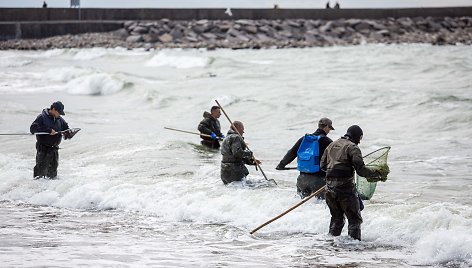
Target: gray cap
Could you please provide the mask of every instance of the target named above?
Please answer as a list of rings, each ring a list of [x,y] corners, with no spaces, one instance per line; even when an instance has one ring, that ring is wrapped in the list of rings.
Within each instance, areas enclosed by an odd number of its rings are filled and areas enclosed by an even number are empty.
[[[332,125],[332,121],[328,118],[325,117],[320,119],[318,124],[319,126],[321,125],[328,126],[331,130],[335,130]]]

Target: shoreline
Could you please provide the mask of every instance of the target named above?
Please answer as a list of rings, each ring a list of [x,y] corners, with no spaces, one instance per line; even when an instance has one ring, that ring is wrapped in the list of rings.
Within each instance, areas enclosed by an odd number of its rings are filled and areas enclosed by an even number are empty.
[[[381,43],[386,44],[415,43],[423,43],[437,45],[472,45],[472,17],[425,17],[419,17],[411,18],[406,17],[397,19],[391,18],[374,20],[364,19],[315,20],[305,19],[263,20],[193,20],[187,21],[163,19],[156,21],[124,21],[121,29],[109,32],[60,35],[41,39],[13,39],[0,42],[0,50],[43,50],[59,48],[83,48],[102,47],[107,48],[122,47],[130,49],[137,48],[153,49],[174,48],[199,48],[214,49],[218,48],[241,49],[282,48],[292,48],[338,46]]]

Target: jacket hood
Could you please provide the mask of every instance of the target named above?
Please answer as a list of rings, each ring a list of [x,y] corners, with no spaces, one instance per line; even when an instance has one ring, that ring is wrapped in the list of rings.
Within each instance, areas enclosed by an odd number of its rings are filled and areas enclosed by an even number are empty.
[[[238,132],[234,131],[236,130],[230,129],[229,130],[227,133],[227,136],[231,134],[234,134],[239,136]],[[243,139],[245,138],[243,137],[242,137]]]
[[[357,145],[359,144],[361,136],[363,136],[363,132],[361,128],[357,125],[353,125],[349,127],[345,135],[343,136],[348,138],[352,141]]]
[[[212,118],[211,113],[210,113],[206,111],[203,113],[203,117],[206,118]]]
[[[43,116],[52,117],[53,117],[53,116],[49,114],[49,110],[50,109],[47,108],[43,109],[42,114]]]

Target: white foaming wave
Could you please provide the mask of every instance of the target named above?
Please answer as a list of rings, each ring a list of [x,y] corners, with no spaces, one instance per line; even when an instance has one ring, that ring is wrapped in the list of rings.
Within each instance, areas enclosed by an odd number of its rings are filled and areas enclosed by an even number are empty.
[[[101,164],[83,163],[79,161],[64,164],[73,167],[66,178],[62,174],[58,180],[34,180],[30,178],[34,159],[18,161],[22,156],[0,154],[0,164],[3,168],[1,177],[3,182],[0,186],[0,200],[16,200],[35,204],[80,209],[121,209],[127,211],[136,211],[161,217],[167,221],[188,221],[206,223],[227,223],[250,230],[279,214],[300,201],[294,190],[281,187],[253,187],[261,184],[265,180],[259,176],[249,175],[249,182],[234,183],[227,186],[223,185],[219,177],[219,167],[214,165],[203,165],[194,173],[189,186],[189,178],[169,174],[168,177],[138,177],[129,178],[123,175],[119,168]],[[472,215],[468,207],[448,203],[426,204],[377,204],[367,200],[363,213],[364,221],[362,227],[364,241],[378,245],[393,245],[407,248],[414,253],[404,257],[412,263],[423,265],[435,265],[447,263],[472,264]],[[287,232],[292,233],[304,232],[320,234],[326,234],[329,223],[330,214],[325,202],[320,200],[312,200],[264,228],[259,233]],[[342,236],[346,236],[347,226],[345,226]]]
[[[178,56],[166,54],[165,52],[160,52],[145,63],[146,66],[153,67],[172,67],[180,69],[195,68],[200,67],[204,67],[208,65],[210,61],[208,58],[192,56]]]
[[[433,233],[428,234],[421,238],[414,246],[415,252],[411,258],[413,263],[416,265],[436,265],[443,264],[456,265],[467,264],[468,268],[472,263],[472,237],[470,229],[462,228],[457,228],[453,230],[445,230],[443,229],[437,230]]]
[[[29,93],[42,92],[42,93],[59,91],[63,89],[56,85],[52,85],[43,79],[43,75],[41,73],[27,72],[14,72],[8,71],[0,74],[0,94],[8,94]]]
[[[30,58],[51,58],[60,56],[64,54],[67,50],[68,49],[49,49],[51,50],[47,50],[34,53],[30,53],[23,55]]]
[[[67,82],[75,78],[89,74],[90,74],[94,73],[90,70],[87,70],[75,67],[67,67],[63,68],[54,68],[49,70],[45,72],[45,77],[53,81],[63,82]]]
[[[77,52],[76,53],[73,57],[74,60],[88,60],[100,58],[108,54],[107,49],[103,48],[91,48],[89,49],[77,49],[73,52]]]
[[[4,57],[0,62],[0,68],[12,68],[25,66],[31,64],[32,62],[31,60],[23,59],[21,59],[17,57]]]
[[[115,93],[123,89],[125,85],[125,83],[119,79],[111,75],[103,73],[96,73],[91,75],[81,76],[76,78],[70,81],[66,84],[67,92],[71,94],[80,95],[107,95]]]
[[[387,204],[370,205],[368,200],[363,214],[364,222],[362,226],[363,232],[363,236],[368,240],[372,240],[380,244],[401,246],[409,248],[413,246],[413,255],[409,257],[410,261],[423,265],[442,264],[447,262],[472,263],[472,216],[469,208],[461,205],[449,203],[425,204],[401,204],[388,206]]]

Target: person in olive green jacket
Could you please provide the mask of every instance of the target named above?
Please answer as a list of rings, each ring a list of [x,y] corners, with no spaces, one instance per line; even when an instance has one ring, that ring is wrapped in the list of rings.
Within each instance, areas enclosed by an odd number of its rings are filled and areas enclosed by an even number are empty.
[[[224,184],[227,184],[236,181],[240,181],[247,176],[249,172],[245,165],[246,164],[251,165],[260,164],[261,162],[253,157],[253,153],[249,150],[248,150],[243,138],[244,130],[244,126],[242,122],[234,120],[233,125],[228,132],[226,137],[223,141],[221,148],[222,159],[221,164],[221,178]]]
[[[380,179],[380,174],[376,171],[371,170],[365,166],[361,151],[358,146],[363,136],[363,131],[359,126],[354,125],[349,128],[344,136],[330,144],[326,149],[321,159],[320,164],[321,169],[326,170],[326,183],[327,191],[325,195],[326,201],[331,213],[331,219],[329,229],[329,233],[334,236],[340,235],[345,223],[344,217],[346,216],[348,220],[348,235],[355,239],[361,240],[361,231],[360,227],[362,222],[359,199],[354,180],[354,170],[362,177]]]

